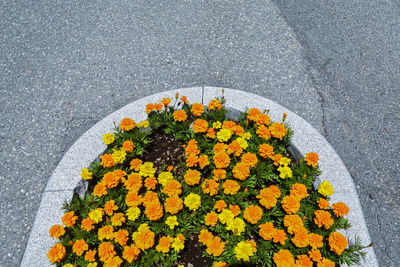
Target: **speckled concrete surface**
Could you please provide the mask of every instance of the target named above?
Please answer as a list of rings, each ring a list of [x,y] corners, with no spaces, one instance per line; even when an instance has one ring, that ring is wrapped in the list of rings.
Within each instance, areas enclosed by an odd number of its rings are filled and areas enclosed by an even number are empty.
[[[170,89],[202,85],[225,86],[259,94],[288,107],[307,120],[323,134],[337,151],[355,180],[379,261],[384,266],[395,266],[400,261],[399,238],[400,207],[398,161],[399,133],[399,84],[398,17],[399,7],[397,2],[387,1],[325,1],[293,4],[276,6],[269,1],[167,1],[95,1],[3,1],[0,5],[0,191],[0,244],[7,244],[0,247],[0,265],[16,266],[20,263],[38,206],[47,181],[62,156],[78,137],[102,118],[128,103],[147,95]]]

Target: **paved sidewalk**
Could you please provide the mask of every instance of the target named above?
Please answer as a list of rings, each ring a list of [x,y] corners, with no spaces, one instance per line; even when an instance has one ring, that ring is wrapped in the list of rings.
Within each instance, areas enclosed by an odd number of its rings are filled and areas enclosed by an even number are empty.
[[[269,1],[126,1],[3,1],[0,5],[0,156],[0,230],[0,266],[16,266],[20,263],[43,190],[50,175],[65,152],[75,140],[99,120],[124,105],[147,95],[176,88],[206,85],[234,88],[264,96],[289,108],[308,121],[322,133],[337,151],[355,179],[372,238],[377,245],[375,251],[382,266],[393,266],[400,261],[398,246],[400,211],[398,157],[399,138],[394,134],[399,132],[399,83],[398,71],[399,53],[397,46],[389,46],[399,42],[398,23],[391,24],[400,10],[398,6],[391,6],[388,15],[372,14],[368,17],[349,16],[347,20],[342,20],[337,16],[351,12],[362,15],[365,10],[384,10],[365,4],[352,9],[343,1],[334,5],[324,0],[317,9],[312,6],[297,7],[302,11],[295,15],[296,6],[276,6]],[[348,22],[365,23],[365,27],[352,27],[353,35],[337,43],[330,40],[350,30]],[[336,8],[330,17],[323,13],[317,23],[312,20],[319,11],[327,7]],[[368,37],[373,45],[365,47],[359,43]],[[375,27],[366,27],[372,18],[374,23]],[[363,57],[357,61],[353,59],[357,53]],[[319,67],[333,58],[323,69]],[[318,24],[320,30],[314,36]]]

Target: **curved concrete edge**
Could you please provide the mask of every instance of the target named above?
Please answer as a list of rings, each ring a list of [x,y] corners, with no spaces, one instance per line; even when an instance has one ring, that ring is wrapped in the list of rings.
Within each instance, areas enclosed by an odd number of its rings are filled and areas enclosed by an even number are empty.
[[[202,87],[193,87],[162,92],[140,99],[129,104],[109,115],[92,127],[73,144],[57,166],[49,180],[43,195],[22,261],[20,266],[51,266],[46,256],[48,251],[55,241],[50,238],[48,232],[52,225],[61,223],[62,212],[61,208],[64,201],[72,199],[73,191],[79,181],[82,168],[87,167],[106,147],[102,142],[102,135],[113,131],[114,125],[119,123],[125,117],[130,117],[136,121],[146,120],[147,115],[144,111],[146,103],[159,101],[163,97],[173,98],[176,93],[187,96],[190,102],[202,102],[206,105],[213,98],[222,96],[222,88],[210,87],[204,87],[204,96]],[[232,89],[224,89],[224,96],[227,101],[225,106],[243,111],[247,108],[256,107],[261,110],[270,109],[269,115],[273,121],[281,121],[283,113],[288,113],[287,121],[294,132],[292,142],[302,155],[312,151],[318,153],[320,160],[319,164],[322,171],[321,180],[328,180],[334,188],[335,193],[331,198],[331,203],[342,201],[350,207],[348,218],[353,226],[342,233],[354,240],[355,235],[359,237],[364,245],[368,245],[371,241],[354,184],[351,177],[339,156],[319,132],[303,119],[291,111],[270,100],[254,94]],[[359,266],[379,266],[373,248],[371,247],[364,250],[367,254],[366,261]],[[317,185],[322,181],[317,181]]]

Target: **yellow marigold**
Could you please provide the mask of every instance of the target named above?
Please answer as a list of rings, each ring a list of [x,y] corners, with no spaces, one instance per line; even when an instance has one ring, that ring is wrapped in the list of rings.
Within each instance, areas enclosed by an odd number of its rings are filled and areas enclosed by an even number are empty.
[[[143,162],[143,161],[137,158],[133,159],[132,159],[130,163],[130,169],[132,170],[139,171],[140,167]]]
[[[209,179],[205,179],[202,185],[202,189],[205,194],[210,194],[208,195],[213,196],[217,194],[219,189],[219,185],[215,180]]]
[[[318,262],[317,263],[317,267],[334,267],[337,265],[334,262],[326,258],[322,257],[322,259]]]
[[[132,152],[135,147],[135,146],[132,141],[127,140],[123,142],[122,150],[129,153]]]
[[[215,209],[219,212],[220,212],[227,207],[227,205],[225,201],[223,200],[220,200],[216,201],[216,202],[214,206],[214,210]]]
[[[287,133],[287,130],[283,124],[276,122],[269,126],[269,128],[272,137],[277,138],[281,140],[284,138]]]
[[[203,244],[204,245],[208,246],[208,244],[210,244],[214,237],[213,237],[212,233],[205,229],[201,229],[199,234],[198,237],[199,242]]]
[[[240,261],[248,262],[250,259],[250,257],[254,255],[254,253],[251,244],[243,241],[242,241],[238,243],[234,250],[235,254],[237,260]]]
[[[259,225],[260,231],[259,229],[259,234],[263,239],[269,241],[267,240],[272,240],[275,234],[276,230],[273,224],[274,223],[269,222],[265,222],[267,223],[261,224]]]
[[[106,134],[103,134],[103,142],[108,145],[113,143],[115,141],[115,137],[114,134],[110,133]]]
[[[127,190],[130,191],[134,191],[138,192],[142,187],[143,184],[141,176],[137,173],[131,173],[128,177],[127,179],[123,180],[124,185]]]
[[[179,238],[179,236],[180,236],[184,237],[183,236],[182,234],[179,234],[174,240],[171,246],[176,252],[179,252],[184,249],[184,240],[185,242],[184,238]]]
[[[201,173],[199,171],[192,169],[188,169],[185,175],[184,174],[184,179],[187,184],[191,186],[195,185],[199,183],[201,178]]]
[[[315,233],[310,233],[308,237],[309,239],[310,246],[313,248],[319,248],[323,246],[323,236],[320,235]]]
[[[145,250],[152,247],[154,244],[155,233],[150,230],[146,230],[137,232],[134,238],[135,243],[138,248],[144,251]]]
[[[220,256],[223,252],[225,247],[225,243],[221,241],[221,238],[217,236],[216,235],[207,245],[207,247],[206,252],[210,255],[214,255],[212,256],[216,257]]]
[[[154,177],[150,177],[146,178],[144,182],[146,189],[151,190],[155,189],[155,188],[157,184],[157,179]]]
[[[294,238],[293,236],[291,240],[292,241],[294,245],[300,248],[303,248],[308,246],[309,244],[309,237],[307,229],[305,229],[304,227],[299,229],[295,232]]]
[[[261,138],[265,140],[269,140],[267,139],[271,138],[271,134],[269,128],[265,127],[267,126],[262,125],[258,127],[257,126],[256,134]]]
[[[162,104],[166,107],[171,103],[171,98],[167,97],[168,98],[161,98],[163,99],[159,102]]]
[[[176,180],[172,179],[167,182],[162,191],[162,193],[166,194],[167,196],[171,197],[175,195],[180,195],[182,192],[182,187],[180,182]]]
[[[286,239],[287,241],[287,236],[284,230],[280,229],[276,229],[276,230],[273,235],[273,242],[276,243],[280,243],[281,245],[285,245]]]
[[[84,239],[79,239],[81,240],[76,240],[74,244],[73,245],[73,251],[76,255],[81,256],[87,249],[88,251],[88,245]]]
[[[92,174],[87,168],[83,168],[81,174],[82,179],[87,180],[93,179],[92,178]]]
[[[193,211],[198,209],[201,205],[201,199],[200,195],[194,193],[190,193],[189,195],[185,197],[184,202],[185,206],[189,208],[189,210]]]
[[[277,266],[278,267],[284,267],[295,266],[295,260],[293,256],[290,252],[291,251],[284,249],[282,249],[277,252],[279,253],[275,253],[273,257],[274,262]]]
[[[241,235],[245,230],[246,222],[245,224],[244,220],[238,217],[236,218],[227,220],[226,226],[226,230],[230,230],[231,231],[236,235]]]
[[[128,192],[125,199],[125,203],[130,207],[136,207],[143,203],[142,202],[143,200],[141,195],[140,194],[139,196],[137,191],[131,191],[129,192]]]
[[[74,211],[70,211],[70,212],[65,213],[63,217],[62,218],[63,225],[65,225],[67,227],[71,227],[75,224],[78,219],[79,218],[75,215]]]
[[[317,226],[320,227],[324,226],[327,229],[329,229],[333,223],[334,221],[332,217],[331,219],[331,214],[327,211],[322,210],[318,210],[314,212],[315,216],[314,221]]]
[[[158,181],[162,186],[166,186],[167,183],[174,178],[172,173],[168,171],[169,172],[161,172],[158,176]]]
[[[119,126],[120,126],[120,128],[124,131],[128,131],[132,130],[135,126],[136,123],[131,119],[129,118],[124,118],[121,122]]]
[[[82,229],[88,232],[93,229],[94,229],[94,225],[95,221],[90,218],[86,218],[82,220],[81,225],[81,229]]]
[[[200,168],[203,169],[210,164],[209,159],[207,155],[201,155],[198,159],[198,163]]]
[[[301,183],[297,183],[293,184],[290,191],[290,195],[292,195],[300,199],[303,199],[307,197],[308,195],[307,189],[305,185]]]
[[[153,177],[156,171],[156,168],[152,167],[155,165],[151,162],[146,162],[142,164],[139,169],[139,174],[143,177]]]
[[[101,242],[104,239],[112,240],[113,238],[114,233],[114,229],[111,225],[107,225],[100,228],[99,227],[98,234],[98,238]]]
[[[241,162],[238,162],[234,167],[232,171],[234,177],[240,180],[244,180],[250,175],[250,171],[249,167],[245,164]]]
[[[186,162],[187,167],[193,167],[197,165],[199,160],[199,157],[193,154],[192,154],[188,156],[187,155]]]
[[[169,216],[166,220],[165,222],[169,227],[172,231],[175,227],[176,226],[180,225],[179,224],[177,220],[177,216]]]
[[[174,111],[173,116],[175,121],[183,122],[187,120],[187,115],[185,111],[183,110],[177,110],[179,111]]]
[[[115,200],[110,200],[106,202],[104,206],[104,210],[107,215],[112,216],[114,211],[118,210],[118,206],[116,205],[115,204]]]
[[[169,197],[165,200],[164,206],[166,211],[167,212],[171,214],[177,214],[183,207],[183,201],[176,195]]]
[[[244,139],[240,137],[235,140],[239,143],[243,150],[246,150],[248,147],[248,142]]]
[[[99,208],[97,208],[95,209],[88,214],[89,218],[93,220],[96,224],[97,223],[102,221],[102,217],[104,213],[103,209]]]
[[[95,260],[96,250],[90,250],[86,251],[84,259],[86,260],[84,261],[94,262]]]
[[[292,173],[293,173],[290,167],[283,165],[280,166],[276,169],[280,172],[279,177],[283,179],[292,177]]]
[[[322,256],[320,250],[316,249],[311,249],[308,254],[311,259],[315,262],[319,262],[321,260]]]
[[[317,202],[320,209],[328,210],[326,209],[328,209],[330,204],[329,203],[326,199],[322,198],[319,198]]]
[[[234,219],[234,214],[228,209],[223,209],[221,213],[218,216],[219,221],[223,224],[226,224]]]
[[[259,109],[255,108],[250,108],[247,112],[247,118],[248,120],[255,121],[256,120],[256,116],[261,113]]]
[[[114,233],[113,235],[115,242],[119,243],[120,246],[122,246],[126,245],[127,241],[129,240],[128,235],[129,237],[129,232],[126,230],[122,229]]]
[[[219,181],[225,179],[226,177],[226,171],[223,169],[215,169],[213,172],[213,178],[215,181]]]
[[[250,167],[254,167],[256,166],[258,162],[258,158],[257,158],[256,154],[248,152],[244,154],[243,154],[241,158],[241,162],[245,164]]]
[[[301,267],[312,267],[313,265],[313,263],[310,258],[306,255],[298,255],[296,261],[296,266]]]
[[[114,245],[110,242],[103,242],[99,245],[98,250],[98,255],[100,259],[102,262],[106,262],[108,259],[113,258],[116,254],[115,250],[114,249]]]
[[[264,143],[259,146],[259,152],[260,156],[264,157],[262,158],[267,158],[272,156],[274,154],[273,147],[273,146]]]
[[[232,135],[232,131],[228,129],[221,129],[217,134],[218,141],[221,142],[226,142],[230,139]]]
[[[117,213],[113,215],[111,219],[111,222],[113,226],[121,226],[126,220],[126,219],[123,215],[123,213]]]
[[[114,166],[115,164],[113,160],[113,158],[111,154],[105,154],[101,156],[100,157],[101,161],[100,164],[105,168],[110,168]]]
[[[206,225],[214,227],[217,224],[218,220],[218,214],[214,212],[210,212],[206,214],[205,219],[205,223]]]
[[[228,179],[228,180],[225,181],[222,186],[222,189],[224,189],[224,193],[226,194],[235,195],[237,193],[240,188],[240,186],[236,181]]]
[[[205,107],[202,104],[198,103],[194,103],[191,109],[191,113],[195,116],[201,116],[204,112]]]
[[[223,152],[216,152],[213,158],[216,168],[221,169],[228,167],[230,163],[230,158],[227,153]]]
[[[207,132],[208,128],[208,122],[206,120],[200,119],[196,119],[193,124],[193,131],[196,133],[203,133]]]
[[[334,192],[333,188],[329,182],[328,181],[323,181],[319,186],[318,188],[318,192],[324,196],[326,197],[332,195]]]
[[[56,243],[50,250],[47,255],[47,256],[50,260],[53,263],[60,262],[66,255],[66,250],[64,246],[60,243]]]
[[[338,232],[334,232],[330,234],[328,238],[329,245],[332,251],[333,251],[339,255],[344,251],[348,244],[348,242],[345,236],[344,236]]]
[[[300,198],[299,200],[296,196],[288,195],[284,197],[281,202],[283,208],[287,214],[290,214],[297,213],[300,208]]]
[[[127,262],[131,263],[135,260],[137,260],[140,253],[140,249],[135,245],[133,244],[130,246],[124,246],[123,249],[123,257]]]
[[[59,237],[65,234],[65,230],[63,226],[61,225],[53,225],[49,230],[50,237],[54,238],[59,239]]]
[[[146,216],[152,221],[156,221],[160,219],[163,215],[163,208],[161,204],[157,202],[152,202],[146,205],[145,212]]]
[[[287,231],[289,234],[293,234],[297,232],[300,229],[304,227],[303,221],[301,219],[297,214],[292,214],[294,215],[285,215],[283,221],[284,225],[287,229]]]
[[[256,224],[261,218],[263,214],[263,213],[262,209],[258,206],[254,205],[251,205],[245,209],[243,216],[246,221],[252,224]]]
[[[136,125],[136,127],[139,127],[137,128],[141,127],[145,128],[149,127],[150,124],[149,121],[145,120],[141,122]]]
[[[338,217],[344,218],[343,217],[344,215],[348,215],[349,209],[345,203],[341,202],[338,202],[334,204],[333,203],[332,207],[334,214]]]
[[[306,164],[315,168],[318,164],[318,160],[319,160],[318,154],[314,152],[309,152],[311,153],[306,153],[306,157],[305,158]]]
[[[126,217],[127,215],[128,220],[133,221],[134,221],[140,216],[141,212],[140,208],[136,207],[132,207],[128,208],[126,212]]]
[[[208,105],[208,110],[221,110],[222,106],[221,102],[217,99],[213,99],[213,101],[212,99]]]

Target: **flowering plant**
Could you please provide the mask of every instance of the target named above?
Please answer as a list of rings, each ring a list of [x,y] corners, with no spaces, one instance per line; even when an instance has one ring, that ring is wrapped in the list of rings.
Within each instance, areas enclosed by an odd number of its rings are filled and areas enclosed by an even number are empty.
[[[84,196],[74,195],[72,202],[64,204],[65,214],[61,219],[62,224],[52,226],[49,232],[51,237],[60,240],[50,250],[47,255],[51,262],[61,266],[172,266],[180,265],[180,256],[185,252],[189,239],[197,242],[210,266],[227,266],[244,263],[260,266],[330,266],[340,263],[352,264],[359,262],[364,254],[359,240],[352,244],[337,230],[346,229],[351,225],[344,216],[350,211],[344,202],[329,204],[329,196],[333,194],[333,188],[326,180],[316,189],[313,185],[316,176],[320,174],[318,167],[318,155],[313,152],[307,153],[305,158],[294,159],[288,151],[292,132],[285,122],[286,113],[281,122],[272,122],[267,112],[252,108],[234,121],[228,119],[223,97],[212,100],[207,106],[197,103],[190,104],[185,96],[179,99],[178,93],[172,106],[170,98],[146,105],[148,120],[137,123],[129,118],[123,119],[113,133],[104,134],[103,141],[107,146],[105,153],[81,173],[82,179],[88,182],[88,189]],[[169,136],[181,143],[182,156],[175,159],[175,165],[162,165],[144,160],[144,156],[156,132]]]

